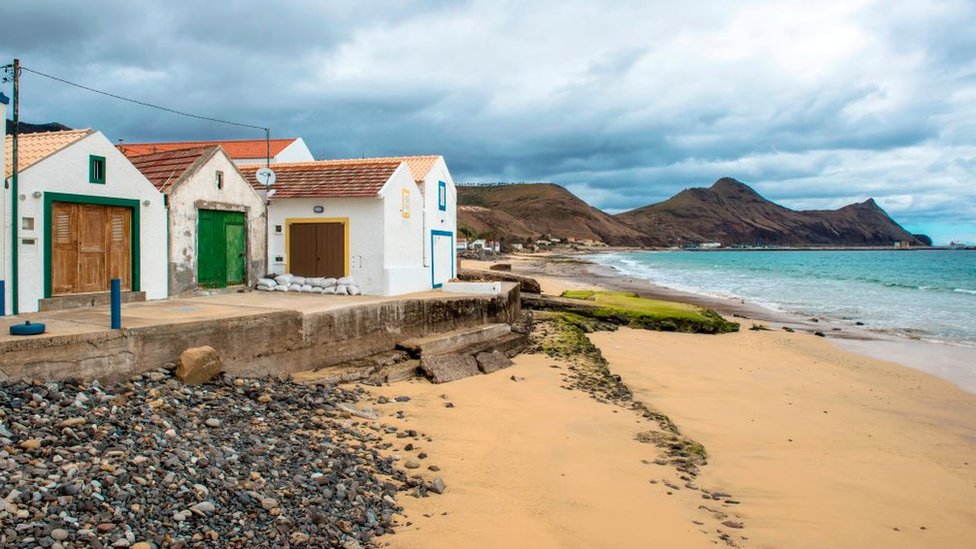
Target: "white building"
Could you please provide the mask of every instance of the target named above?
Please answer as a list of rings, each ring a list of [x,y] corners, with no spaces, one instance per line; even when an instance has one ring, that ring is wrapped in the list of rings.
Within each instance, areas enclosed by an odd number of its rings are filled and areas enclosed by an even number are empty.
[[[437,155],[381,157],[359,159],[325,160],[319,162],[343,164],[384,161],[403,162],[407,164],[411,174],[423,197],[423,265],[430,270],[430,284],[432,288],[438,288],[445,282],[456,277],[457,269],[456,248],[457,234],[457,192],[454,181],[442,156]]]
[[[406,162],[385,160],[326,161],[280,164],[273,167],[277,180],[269,192],[269,270],[275,274],[290,273],[303,276],[326,277],[351,276],[366,294],[395,295],[431,289],[430,268],[424,266],[424,198]],[[256,166],[245,166],[240,169],[253,187],[261,188],[255,176]]]
[[[219,288],[244,284],[253,285],[266,274],[267,234],[265,203],[220,146],[204,146],[195,148],[174,150],[129,157],[133,164],[166,198],[169,223],[168,273],[170,295],[177,295],[200,288]]]
[[[313,156],[302,138],[267,139],[248,140],[198,141],[143,143],[125,143],[118,146],[121,151],[128,157],[182,149],[216,146],[222,147],[227,156],[237,165],[245,165],[265,163],[269,156],[271,164],[313,161]]]
[[[8,311],[27,312],[53,308],[84,293],[87,302],[104,299],[112,278],[120,278],[126,299],[158,299],[167,297],[166,255],[159,252],[166,249],[166,210],[162,194],[99,132],[90,129],[23,135],[19,137],[18,177],[13,181],[10,158],[11,136],[5,138],[5,178],[11,187],[4,190],[4,243],[16,240],[17,246],[5,246],[2,278],[7,281]],[[15,199],[17,212],[12,214]]]

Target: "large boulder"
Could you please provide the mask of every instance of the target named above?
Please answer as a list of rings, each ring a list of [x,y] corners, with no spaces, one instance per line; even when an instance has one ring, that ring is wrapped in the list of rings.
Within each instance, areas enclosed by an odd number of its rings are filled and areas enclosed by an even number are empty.
[[[513,365],[513,361],[504,353],[496,349],[489,352],[481,352],[476,355],[476,360],[480,371],[486,374],[490,374]]]
[[[222,372],[223,364],[216,350],[209,346],[186,349],[181,355],[175,376],[186,384],[195,385],[209,382]]]
[[[480,374],[478,363],[474,357],[466,354],[440,354],[442,355],[425,356],[421,358],[421,367],[432,383],[444,383]]]

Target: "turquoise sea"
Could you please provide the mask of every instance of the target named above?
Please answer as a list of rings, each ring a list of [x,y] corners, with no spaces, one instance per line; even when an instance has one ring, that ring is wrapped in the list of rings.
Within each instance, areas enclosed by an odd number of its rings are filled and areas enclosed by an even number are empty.
[[[863,321],[865,329],[927,340],[976,346],[976,252],[960,250],[892,251],[715,251],[703,252],[673,251],[600,254],[591,258],[594,262],[615,268],[622,274],[678,290],[720,297],[740,298],[783,312],[853,324]]]

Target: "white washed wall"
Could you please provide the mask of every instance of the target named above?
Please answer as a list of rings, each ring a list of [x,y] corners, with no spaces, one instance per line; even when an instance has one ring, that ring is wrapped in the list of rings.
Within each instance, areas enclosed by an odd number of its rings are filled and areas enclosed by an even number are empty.
[[[384,203],[385,260],[384,283],[384,295],[397,295],[430,289],[430,275],[423,263],[423,214],[424,200],[416,184],[406,163],[402,163],[381,191]],[[404,217],[402,207],[403,189],[409,190],[409,217]]]
[[[367,294],[384,296],[383,275],[383,244],[384,240],[383,223],[383,201],[378,198],[310,198],[272,199],[268,211],[270,227],[269,244],[269,270],[277,275],[285,272],[287,256],[285,233],[287,229],[286,220],[307,220],[318,219],[325,221],[331,218],[348,218],[350,237],[350,274]],[[320,213],[314,213],[314,206],[322,206],[324,211]],[[275,229],[280,226],[280,232]]]
[[[424,206],[426,213],[426,227],[424,239],[424,265],[432,269],[431,253],[431,232],[435,230],[450,232],[457,242],[457,217],[456,213],[457,201],[457,191],[452,177],[444,160],[441,156],[430,170],[424,180],[423,184],[425,188],[424,197]],[[438,181],[445,181],[447,192],[446,211],[440,211],[438,203]],[[451,257],[452,265],[448,272],[457,273],[457,266],[456,253]]]
[[[169,259],[170,294],[174,295],[195,288],[198,283],[197,273],[198,257],[197,250],[199,209],[245,212],[247,240],[247,284],[252,285],[267,272],[266,261],[267,254],[266,223],[264,201],[244,178],[230,159],[221,151],[217,151],[205,164],[169,191],[170,246]],[[216,174],[218,170],[224,173],[223,189],[217,189]]]
[[[38,300],[44,298],[44,226],[49,221],[43,218],[44,199],[32,196],[36,191],[139,200],[140,216],[141,290],[145,291],[148,299],[162,299],[167,297],[167,283],[166,246],[166,212],[162,194],[99,132],[95,132],[19,173],[19,218],[34,217],[34,231],[20,230],[20,239],[34,239],[35,245],[19,246],[19,312],[32,312],[37,310]],[[106,157],[106,184],[89,183],[89,154]]]

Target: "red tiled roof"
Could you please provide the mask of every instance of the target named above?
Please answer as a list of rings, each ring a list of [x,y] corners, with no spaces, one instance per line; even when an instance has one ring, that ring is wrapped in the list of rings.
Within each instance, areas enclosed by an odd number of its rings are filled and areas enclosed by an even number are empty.
[[[272,200],[289,198],[340,197],[375,197],[400,165],[402,161],[383,159],[358,159],[354,161],[319,161],[273,164],[272,169],[276,175],[276,182],[271,188],[275,190]],[[266,188],[257,181],[255,172],[264,165],[239,166],[246,180],[255,188],[261,190]]]
[[[320,162],[348,163],[382,161],[402,161],[407,163],[415,182],[422,182],[435,163],[441,157],[436,155],[425,155],[423,156],[378,157],[366,158],[350,159],[324,160]]]
[[[258,159],[266,157],[268,150],[268,144],[264,139],[258,140],[203,141],[144,143],[125,143],[117,146],[126,156],[130,157],[158,152],[200,147],[207,146],[221,146],[231,159]],[[296,138],[270,139],[270,155],[274,157],[298,139]]]
[[[73,130],[24,134],[18,135],[18,172],[22,171],[36,163],[94,132],[90,129],[82,129],[80,130]],[[13,169],[12,162],[12,135],[7,135],[5,139],[5,178],[11,177]]]
[[[162,191],[176,183],[194,166],[200,161],[206,161],[218,150],[218,146],[206,146],[197,148],[173,150],[135,156],[129,150],[124,151],[134,166],[158,189]]]

